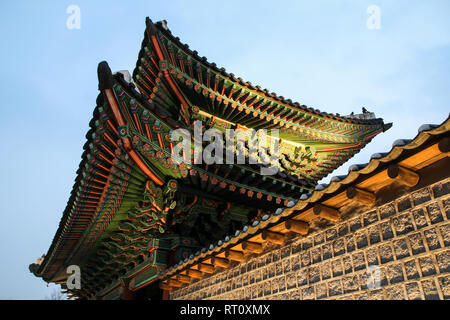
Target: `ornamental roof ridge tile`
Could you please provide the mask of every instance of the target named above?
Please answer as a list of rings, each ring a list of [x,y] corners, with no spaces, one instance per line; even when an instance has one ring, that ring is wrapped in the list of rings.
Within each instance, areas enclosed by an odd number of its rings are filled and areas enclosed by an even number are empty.
[[[362,173],[366,174],[375,171],[379,162],[388,162],[396,160],[401,155],[393,150],[398,149],[411,149],[418,148],[426,142],[431,135],[438,135],[450,131],[450,114],[445,121],[439,125],[423,125],[421,131],[412,139],[402,139],[405,143],[398,145],[394,145],[388,153],[378,153],[384,156],[380,158],[371,158],[370,163],[357,165],[363,167],[356,171],[351,171],[346,175],[334,176],[330,184],[325,188],[321,190],[316,190],[310,194],[303,194],[295,206],[290,208],[286,207],[277,209],[273,214],[267,214],[263,216],[257,226],[253,227],[245,226],[241,231],[237,230],[234,236],[231,236],[228,241],[224,241],[220,246],[216,246],[210,251],[202,249],[202,254],[191,260],[169,273],[172,274],[213,254],[222,251],[228,246],[237,244],[239,240],[245,239],[261,230],[269,225],[274,225],[283,217],[287,217],[297,210],[302,210],[307,204],[316,202],[320,200],[325,193],[332,193],[339,189],[338,187],[342,185],[348,185],[355,181]],[[423,135],[428,135],[427,139],[422,139]],[[377,165],[371,165],[376,162]]]

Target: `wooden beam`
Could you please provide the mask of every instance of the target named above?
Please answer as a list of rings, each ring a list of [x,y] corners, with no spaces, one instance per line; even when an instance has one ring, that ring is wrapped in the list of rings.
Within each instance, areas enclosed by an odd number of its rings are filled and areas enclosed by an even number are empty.
[[[438,143],[438,148],[441,153],[445,153],[448,156],[450,156],[450,138],[448,137],[444,138]]]
[[[254,253],[262,253],[263,249],[261,244],[253,242],[244,241],[241,245],[243,250],[246,251],[248,251]]]
[[[419,175],[413,171],[398,165],[399,164],[393,164],[388,167],[387,172],[389,178],[394,179],[399,182],[407,186],[412,187],[417,185],[420,179]]]
[[[214,273],[214,268],[213,266],[209,264],[199,263],[199,271],[210,274]]]
[[[266,241],[268,241],[275,244],[282,245],[283,245],[285,241],[285,237],[284,235],[279,233],[273,232],[267,230],[263,230],[261,234],[261,238]]]
[[[374,205],[376,201],[376,198],[374,194],[370,192],[354,187],[349,187],[346,192],[348,199],[359,202],[360,203],[366,205],[370,207]]]
[[[212,263],[215,267],[228,268],[230,267],[230,263],[228,259],[221,258],[217,257],[212,257],[211,260]]]
[[[191,281],[191,277],[185,275],[179,274],[178,273],[176,280],[178,280],[180,282],[189,284]]]
[[[337,222],[340,218],[340,212],[336,209],[320,204],[315,204],[313,208],[313,211],[315,215],[333,222]]]
[[[182,285],[182,283],[176,280],[170,279],[168,281],[168,285],[172,287],[181,287]]]
[[[304,235],[308,234],[309,229],[309,225],[307,222],[295,220],[288,220],[284,222],[284,228],[289,231]]]
[[[197,270],[189,269],[188,271],[187,269],[186,275],[193,278],[201,279],[203,277],[203,273],[202,272]]]
[[[239,251],[230,250],[225,252],[225,257],[230,260],[235,261],[236,261],[240,262],[244,260],[244,255],[243,253]]]

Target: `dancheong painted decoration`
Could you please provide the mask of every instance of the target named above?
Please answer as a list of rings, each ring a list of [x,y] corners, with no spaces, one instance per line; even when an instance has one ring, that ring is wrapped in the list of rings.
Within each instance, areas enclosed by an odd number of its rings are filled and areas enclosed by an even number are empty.
[[[144,38],[132,78],[128,72],[112,73],[105,61],[98,65],[99,93],[88,133],[75,183],[61,221],[48,253],[29,267],[32,272],[46,281],[61,284],[71,295],[83,299],[113,299],[139,296],[145,289],[145,296],[159,295],[158,278],[165,269],[185,259],[198,250],[229,235],[258,218],[292,202],[313,191],[318,181],[360,151],[372,138],[391,127],[366,110],[361,114],[342,116],[325,113],[291,101],[236,77],[192,51],[169,31],[165,21],[154,23],[147,18]],[[177,128],[193,133],[195,121],[201,121],[203,131],[212,127],[223,132],[227,129],[239,129],[243,132],[262,129],[277,129],[280,154],[277,173],[270,175],[261,174],[262,163],[209,164],[192,162],[193,149],[178,159],[172,158],[172,152],[177,142],[171,139],[171,132]],[[81,270],[81,288],[66,288],[67,266],[78,265]],[[245,143],[240,147],[232,146],[225,149],[233,158],[242,153],[247,160],[253,156],[249,146]]]

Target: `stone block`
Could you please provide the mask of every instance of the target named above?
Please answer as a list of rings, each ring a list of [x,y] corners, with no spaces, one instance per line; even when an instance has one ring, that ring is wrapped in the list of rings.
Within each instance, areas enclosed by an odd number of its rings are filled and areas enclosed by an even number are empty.
[[[411,216],[409,212],[408,213],[402,214],[392,218],[393,224],[397,235],[403,235],[408,233],[414,230],[414,225],[413,227]]]
[[[326,241],[332,241],[336,239],[337,237],[337,232],[336,228],[332,228],[334,227],[327,229],[325,233]]]
[[[316,298],[319,299],[323,299],[328,297],[328,291],[327,284],[325,283],[321,283],[316,285]]]
[[[414,282],[412,283],[410,283],[406,284],[406,289],[409,301],[410,300],[421,300],[423,299],[419,284],[420,283]]]
[[[448,275],[438,278],[439,285],[441,289],[441,291],[445,300],[450,300],[450,275]]]
[[[297,275],[297,286],[300,287],[308,284],[309,272],[310,271],[306,268],[303,268],[299,270],[296,275]]]
[[[444,242],[444,244],[446,247],[450,246],[450,224],[446,224],[439,227],[440,232]]]
[[[387,268],[387,275],[391,284],[393,284],[404,281],[404,278],[402,265],[401,263],[398,263],[390,265]]]
[[[329,294],[330,297],[341,295],[343,292],[341,281],[342,280],[333,280],[328,282]]]
[[[364,253],[360,251],[361,252],[359,252],[352,254],[353,263],[354,269],[355,271],[365,269],[366,267]]]
[[[388,204],[379,208],[380,215],[381,219],[386,219],[394,215],[395,215],[396,212],[395,208],[393,204]]]
[[[403,286],[401,283],[400,285],[399,285],[388,287],[385,290],[385,299],[388,300],[404,300],[406,299]]]
[[[334,256],[338,256],[345,253],[345,242],[344,238],[339,238],[333,242],[333,246]]]
[[[300,255],[296,254],[290,258],[291,262],[291,270],[293,271],[297,271],[301,266]]]
[[[384,244],[383,244],[378,247],[380,256],[381,263],[384,264],[393,260],[394,259],[393,252],[391,245],[388,243]]]
[[[331,271],[330,264],[329,262],[325,262],[320,265],[320,269],[321,277],[322,281],[331,277]]]
[[[377,248],[375,247],[371,247],[366,250],[366,255],[367,263],[369,266],[372,265],[379,265],[378,252]]]
[[[430,250],[435,250],[441,248],[441,244],[440,243],[438,234],[435,228],[431,229],[429,229],[424,231],[424,235],[427,243]]]
[[[449,193],[450,191],[450,181],[447,181],[447,182],[434,185],[432,188],[434,198],[438,198]]]
[[[364,222],[364,226],[367,226],[378,221],[378,214],[376,210],[372,210],[372,211],[365,213],[364,216],[363,220]]]
[[[332,243],[327,243],[322,246],[322,254],[323,260],[330,259],[333,255],[333,250]]]
[[[431,275],[436,274],[436,270],[435,268],[433,259],[429,256],[425,256],[427,257],[423,257],[419,258],[419,262],[421,269],[423,277]]]
[[[347,249],[347,252],[351,252],[355,250],[356,246],[355,239],[353,234],[348,234],[350,235],[345,236],[345,240]]]
[[[361,217],[359,215],[358,217],[354,218],[349,221],[350,229],[351,232],[354,232],[358,230],[362,227]]]
[[[411,208],[412,207],[410,198],[408,197],[406,197],[397,201],[397,208],[398,212],[402,212],[407,210]]]
[[[309,280],[308,278],[309,284],[317,283],[316,282],[320,281],[320,270],[319,266],[313,266],[309,268]]]
[[[380,226],[383,240],[387,240],[393,238],[394,235],[392,227],[390,221],[386,221],[382,223],[381,222]]]
[[[320,246],[315,246],[310,250],[311,256],[311,260],[312,264],[317,263],[321,261],[322,261],[322,257],[321,248]]]
[[[431,196],[430,192],[428,188],[423,188],[411,194],[413,202],[415,206],[419,205],[423,203],[431,200]]]
[[[310,265],[311,263],[311,258],[310,251],[306,251],[301,254],[301,261],[302,267],[306,267]]]
[[[437,264],[440,272],[441,274],[450,272],[450,250],[447,250],[436,255]]]
[[[412,211],[414,220],[416,224],[417,229],[420,229],[425,227],[428,226],[428,221],[423,208],[421,208]]]
[[[408,238],[413,255],[419,254],[424,252],[426,251],[424,243],[422,236],[420,232],[416,232],[418,233],[410,234],[408,237]]]
[[[314,286],[310,286],[302,289],[302,296],[303,300],[314,300],[315,298]]]
[[[419,270],[415,260],[413,259],[411,260],[409,260],[404,263],[405,267],[406,275],[408,280],[417,279],[420,277]]]
[[[366,230],[360,230],[360,231],[355,233],[355,239],[357,246],[358,249],[361,249],[367,246],[368,245],[368,241],[367,237]]]
[[[344,293],[348,293],[356,291],[360,290],[359,289],[359,280],[357,276],[358,275],[349,275],[351,276],[346,276],[342,278],[342,284],[344,292]]]
[[[395,240],[393,241],[394,247],[395,252],[397,259],[401,259],[410,256],[409,250],[406,238],[401,238],[403,239]]]
[[[423,280],[422,282],[421,280],[422,289],[426,300],[439,300],[439,296],[434,280]]]
[[[344,268],[343,261],[340,259],[336,259],[332,261],[331,262],[331,266],[333,277],[336,277],[342,275],[344,272]],[[351,267],[351,261],[349,261],[350,265],[350,269]]]
[[[368,228],[368,236],[370,245],[372,245],[380,242],[381,240],[381,238],[380,225],[374,225]]]
[[[296,287],[297,285],[297,281],[296,274],[292,272],[286,275],[286,281],[287,289],[291,289]]]
[[[429,217],[431,223],[434,224],[438,223],[443,221],[443,217],[438,203],[435,202],[427,206],[428,217]]]

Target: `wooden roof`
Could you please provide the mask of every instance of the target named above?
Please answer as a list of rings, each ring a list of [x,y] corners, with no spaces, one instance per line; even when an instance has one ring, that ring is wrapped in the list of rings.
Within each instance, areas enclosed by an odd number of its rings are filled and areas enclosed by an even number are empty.
[[[427,184],[432,179],[436,177],[440,179],[448,177],[450,173],[447,169],[450,164],[450,117],[440,125],[424,125],[420,127],[418,135],[412,140],[399,139],[394,142],[391,150],[386,153],[376,153],[372,155],[369,163],[350,166],[348,175],[332,177],[330,185],[318,185],[313,193],[302,196],[300,200],[278,209],[270,215],[266,215],[223,239],[200,250],[189,258],[166,270],[160,277],[163,289],[172,290],[169,279],[176,279],[178,275],[189,275],[189,270],[200,270],[204,264],[215,270],[233,261],[240,261],[231,257],[235,255],[241,260],[244,254],[257,254],[262,252],[264,244],[282,244],[287,239],[297,234],[306,235],[315,228],[325,227],[339,220],[353,202],[352,211],[355,203],[366,208],[383,203],[386,199],[386,193],[395,194],[399,190],[406,193]],[[393,174],[399,169],[409,174],[403,175]],[[220,258],[220,264],[214,264],[215,258]],[[326,222],[318,225],[318,221]]]

